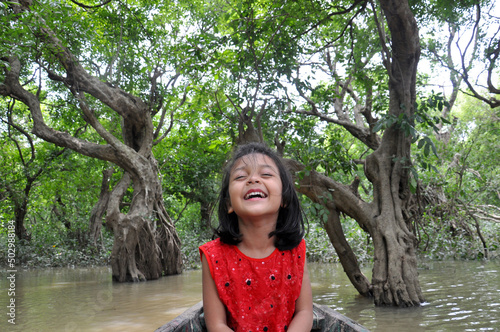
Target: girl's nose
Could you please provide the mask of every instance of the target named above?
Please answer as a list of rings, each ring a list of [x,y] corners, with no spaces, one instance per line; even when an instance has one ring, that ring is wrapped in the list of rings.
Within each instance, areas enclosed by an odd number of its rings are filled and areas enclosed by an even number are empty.
[[[257,175],[257,174],[254,173],[250,175],[247,181],[249,183],[259,183],[260,180],[259,179]]]

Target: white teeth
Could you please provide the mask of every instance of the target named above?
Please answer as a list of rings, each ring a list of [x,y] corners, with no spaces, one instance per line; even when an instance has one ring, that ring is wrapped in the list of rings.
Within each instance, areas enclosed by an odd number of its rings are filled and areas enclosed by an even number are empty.
[[[257,197],[264,198],[265,196],[266,195],[262,192],[254,192],[247,194],[245,197],[245,199],[248,199]]]

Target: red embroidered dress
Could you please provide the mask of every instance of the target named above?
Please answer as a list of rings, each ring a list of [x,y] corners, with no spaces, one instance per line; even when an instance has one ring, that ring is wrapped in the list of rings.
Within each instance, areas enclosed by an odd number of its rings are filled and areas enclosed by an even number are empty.
[[[228,325],[237,332],[280,331],[286,331],[293,317],[295,310],[295,302],[300,295],[304,269],[306,245],[304,240],[295,248],[291,250],[281,251],[277,249],[268,257],[261,259],[256,259],[246,256],[235,246],[222,243],[219,238],[200,246],[200,254],[203,253],[207,259],[211,275],[215,282],[220,299],[226,308]]]

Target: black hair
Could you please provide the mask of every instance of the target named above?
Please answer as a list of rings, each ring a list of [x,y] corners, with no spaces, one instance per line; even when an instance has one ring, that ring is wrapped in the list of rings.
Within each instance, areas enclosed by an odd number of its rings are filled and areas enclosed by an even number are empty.
[[[269,237],[275,236],[275,245],[280,251],[293,249],[300,244],[305,232],[303,214],[297,194],[294,187],[294,183],[290,174],[278,154],[263,144],[259,143],[249,143],[238,147],[223,171],[222,182],[218,202],[218,212],[219,224],[215,231],[223,243],[235,245],[241,242],[242,233],[240,234],[238,223],[238,218],[235,212],[229,213],[228,209],[230,200],[229,193],[230,173],[236,162],[241,158],[247,155],[254,154],[262,154],[272,159],[278,168],[282,184],[282,205],[279,211],[278,218],[275,230],[269,234]]]

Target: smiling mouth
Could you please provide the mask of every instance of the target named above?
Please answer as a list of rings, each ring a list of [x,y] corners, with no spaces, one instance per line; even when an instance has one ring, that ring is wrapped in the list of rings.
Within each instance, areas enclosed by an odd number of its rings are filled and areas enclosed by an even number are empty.
[[[252,199],[255,198],[266,198],[267,196],[264,192],[260,191],[254,191],[247,193],[244,198],[246,200]]]

